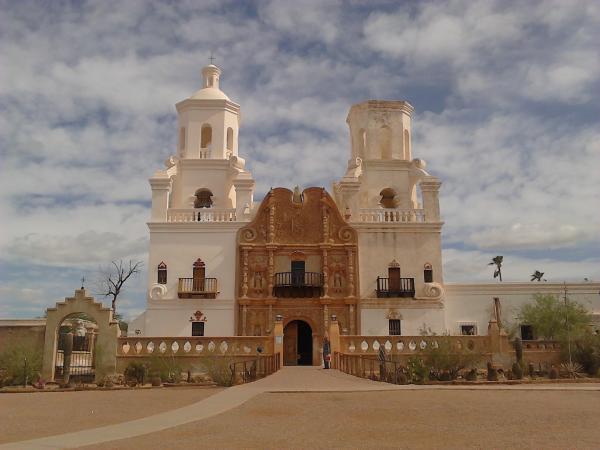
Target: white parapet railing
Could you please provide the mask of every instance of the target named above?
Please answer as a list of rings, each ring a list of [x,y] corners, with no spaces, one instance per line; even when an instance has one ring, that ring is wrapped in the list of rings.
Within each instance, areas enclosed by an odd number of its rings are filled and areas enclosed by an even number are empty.
[[[167,222],[229,222],[236,221],[236,214],[235,209],[198,208],[196,209],[167,209]]]
[[[414,222],[425,222],[425,215],[423,209],[395,209],[373,208],[367,209],[359,209],[359,222],[386,223],[392,223],[399,222],[397,223]]]

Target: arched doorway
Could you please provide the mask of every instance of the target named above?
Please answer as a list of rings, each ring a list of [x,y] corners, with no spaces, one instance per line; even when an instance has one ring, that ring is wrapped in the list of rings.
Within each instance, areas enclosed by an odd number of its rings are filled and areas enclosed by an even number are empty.
[[[97,335],[98,326],[95,320],[87,314],[83,313],[74,313],[65,317],[62,321],[57,331],[57,342],[55,359],[54,378],[55,381],[62,381],[66,379],[83,382],[93,382],[95,378],[95,346]],[[65,370],[69,371],[69,376],[65,379]]]
[[[313,361],[312,329],[307,322],[300,320],[295,320],[288,323],[284,329],[284,365],[312,365]]]

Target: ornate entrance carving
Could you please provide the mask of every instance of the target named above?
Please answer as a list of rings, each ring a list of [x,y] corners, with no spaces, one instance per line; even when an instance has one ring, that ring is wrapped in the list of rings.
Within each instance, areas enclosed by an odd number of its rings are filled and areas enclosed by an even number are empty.
[[[293,192],[284,188],[271,189],[261,204],[253,221],[239,230],[238,238],[237,299],[238,309],[237,330],[239,334],[265,333],[271,330],[275,314],[280,314],[288,320],[294,317],[310,317],[315,342],[321,339],[331,314],[336,314],[348,332],[355,332],[359,310],[357,306],[358,279],[357,231],[345,221],[332,198],[323,188],[311,187],[300,193],[298,188]]]

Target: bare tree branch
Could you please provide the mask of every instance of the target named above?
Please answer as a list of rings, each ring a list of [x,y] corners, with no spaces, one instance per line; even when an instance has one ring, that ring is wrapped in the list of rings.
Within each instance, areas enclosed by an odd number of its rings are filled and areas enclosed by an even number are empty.
[[[110,266],[106,268],[100,268],[101,275],[97,284],[98,294],[107,297],[112,297],[111,306],[114,314],[116,312],[116,302],[127,280],[133,275],[140,273],[143,262],[141,261],[137,261],[129,260],[128,264],[124,264],[123,260],[112,261]]]

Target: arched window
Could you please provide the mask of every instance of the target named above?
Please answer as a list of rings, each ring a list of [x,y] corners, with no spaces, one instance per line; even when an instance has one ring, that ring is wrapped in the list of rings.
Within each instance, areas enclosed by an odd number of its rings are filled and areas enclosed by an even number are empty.
[[[212,129],[210,125],[206,124],[204,124],[201,129],[201,148],[207,148],[212,142]]]
[[[183,151],[185,147],[185,143],[186,131],[185,127],[181,127],[180,129],[179,140],[179,148],[182,152]]]
[[[228,129],[227,127],[227,139],[226,146],[227,150],[233,151],[233,130],[230,126]]]
[[[381,154],[382,159],[388,160],[392,158],[392,152],[391,145],[392,141],[391,136],[391,130],[388,126],[383,126],[380,130],[379,135],[379,139]]]
[[[365,158],[366,140],[366,130],[365,130],[361,128],[359,131],[359,136],[358,147],[359,145],[358,152],[358,156]]]
[[[210,190],[203,188],[196,190],[195,195],[194,208],[210,208],[213,203],[212,198],[213,194]]]
[[[422,195],[422,191],[421,187],[420,182],[418,182],[413,185],[411,195],[411,199],[413,204],[413,208],[415,209],[419,209],[423,208]]]
[[[167,284],[167,265],[163,262],[162,262],[158,265],[157,272],[157,283],[160,284]]]
[[[424,281],[425,283],[429,283],[433,282],[433,273],[432,266],[430,263],[426,263],[424,266]]]
[[[410,135],[408,130],[404,130],[404,155],[405,159],[410,159]]]
[[[381,196],[380,205],[386,208],[396,208],[397,206],[396,192],[390,188],[384,188],[380,193]]]

